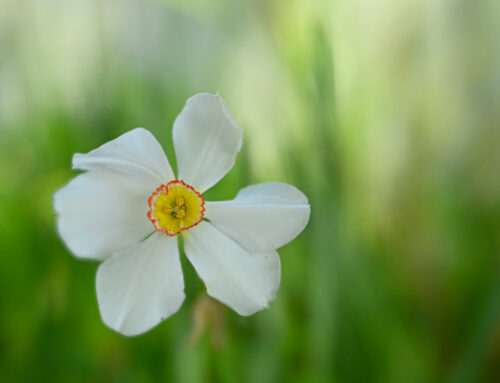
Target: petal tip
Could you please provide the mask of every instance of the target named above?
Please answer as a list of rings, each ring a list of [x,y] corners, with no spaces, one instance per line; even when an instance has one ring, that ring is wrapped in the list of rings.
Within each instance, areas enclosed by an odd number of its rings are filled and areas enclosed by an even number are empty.
[[[75,153],[72,158],[72,170],[76,170],[81,169],[80,160],[84,155],[85,154],[79,153]]]

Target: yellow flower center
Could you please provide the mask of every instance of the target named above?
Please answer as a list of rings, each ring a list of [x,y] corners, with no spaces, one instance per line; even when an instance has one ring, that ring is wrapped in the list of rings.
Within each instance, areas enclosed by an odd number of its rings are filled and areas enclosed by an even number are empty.
[[[168,183],[157,188],[148,201],[150,209],[148,213],[148,217],[155,227],[157,231],[162,232],[170,236],[174,236],[196,225],[201,222],[205,211],[203,198],[194,188],[180,180],[176,180]]]

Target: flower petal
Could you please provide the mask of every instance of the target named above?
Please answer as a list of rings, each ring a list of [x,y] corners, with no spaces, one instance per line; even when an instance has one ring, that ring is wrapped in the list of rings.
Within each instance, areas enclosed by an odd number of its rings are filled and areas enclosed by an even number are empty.
[[[242,316],[250,315],[268,306],[269,302],[275,299],[280,282],[280,260],[276,251],[256,254],[251,254],[219,230],[209,222],[205,222],[184,233],[184,249],[188,258],[206,285],[208,294],[226,304]]]
[[[70,250],[78,257],[96,259],[105,259],[118,250],[129,246],[142,240],[155,229],[147,217],[148,206],[146,202],[152,190],[138,181],[134,183],[134,179],[109,170],[99,169],[79,175],[55,193],[54,198],[54,208],[58,216],[57,220],[58,230],[62,238]]]
[[[73,158],[73,169],[90,170],[100,168],[104,168],[115,171],[149,181],[151,188],[155,188],[161,184],[166,183],[175,178],[170,165],[161,146],[150,132],[142,128],[137,128],[130,131],[86,154],[76,153]]]
[[[184,299],[184,282],[176,239],[167,237],[159,233],[155,233],[144,241],[119,252],[101,264],[97,272],[96,282],[97,296],[102,319],[109,327],[127,336],[137,335],[150,329],[177,311],[180,307]]]
[[[283,183],[272,182],[263,184],[249,186],[241,190],[235,199],[230,201],[210,202],[205,203],[206,211],[205,216],[218,228],[251,252],[263,252],[278,248],[293,240],[305,227],[309,219],[310,209],[306,196],[294,186]]]
[[[190,98],[174,123],[173,132],[173,137],[179,172],[179,178],[194,187],[201,192],[205,191],[216,183],[233,167],[236,155],[241,148],[243,132],[227,106],[219,95],[199,94]]]

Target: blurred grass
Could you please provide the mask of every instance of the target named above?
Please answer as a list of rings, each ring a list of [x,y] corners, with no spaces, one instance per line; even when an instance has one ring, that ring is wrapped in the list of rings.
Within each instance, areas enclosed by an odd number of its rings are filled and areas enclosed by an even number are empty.
[[[170,382],[500,382],[500,130],[500,22],[500,3],[493,1],[329,1],[313,0],[205,1],[75,0],[46,2],[3,0],[0,7],[0,382]],[[127,339],[106,328],[99,317],[94,288],[96,263],[74,260],[57,237],[51,199],[54,191],[73,177],[70,167],[73,152],[86,152],[138,125],[152,130],[174,162],[170,127],[187,98],[200,91],[220,91],[245,130],[245,140],[235,168],[222,182],[207,193],[207,199],[230,199],[244,185],[273,180],[293,183],[308,195],[312,208],[311,222],[298,239],[281,249],[282,285],[271,308],[246,319],[218,304],[199,305],[205,288],[184,258],[187,299],[180,311],[155,329],[139,337]],[[194,327],[201,326],[200,336],[193,338]]]

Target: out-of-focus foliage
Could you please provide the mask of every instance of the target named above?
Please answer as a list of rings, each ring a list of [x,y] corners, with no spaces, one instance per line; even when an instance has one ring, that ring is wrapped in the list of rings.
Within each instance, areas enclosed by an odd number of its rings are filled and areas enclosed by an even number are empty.
[[[138,0],[0,0],[0,382],[359,382],[402,383],[423,382],[500,382],[500,2],[456,0],[255,0],[144,1]],[[74,176],[70,168],[72,153],[90,150],[132,128],[142,126],[154,132],[173,161],[171,125],[187,98],[199,91],[220,91],[245,130],[245,141],[235,169],[206,196],[210,199],[232,198],[246,184],[275,180],[295,184],[308,195],[312,208],[311,223],[297,240],[280,250],[283,282],[271,308],[245,319],[204,296],[204,288],[191,266],[184,261],[187,298],[180,312],[146,334],[129,340],[107,329],[100,319],[94,289],[96,264],[73,259],[56,234],[51,200],[53,192]]]

